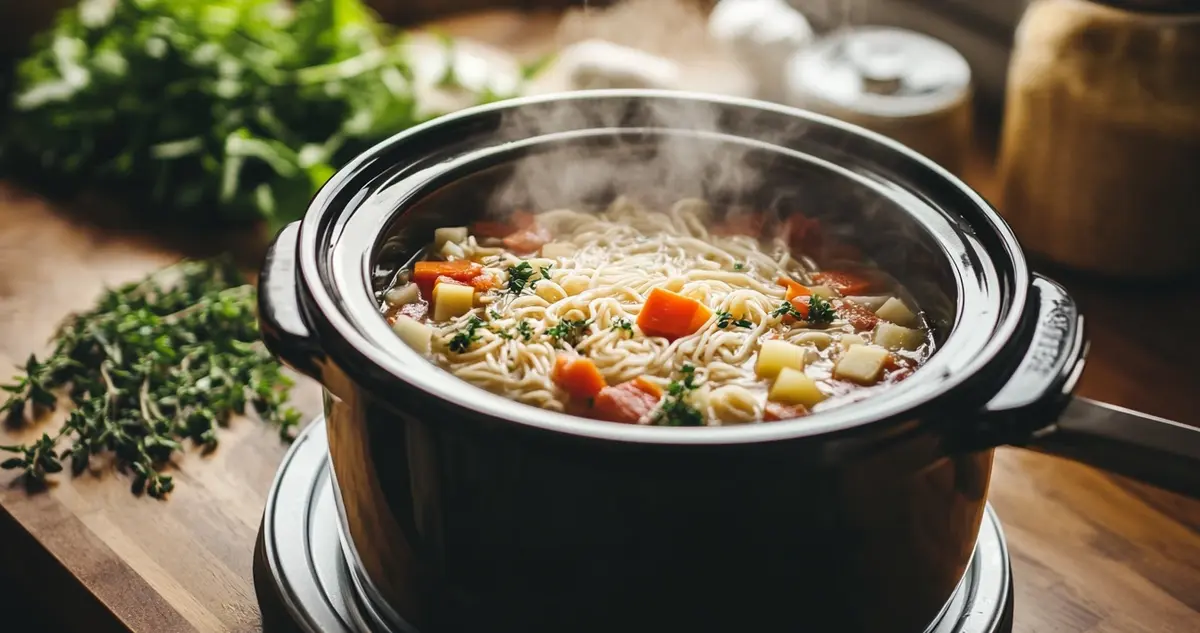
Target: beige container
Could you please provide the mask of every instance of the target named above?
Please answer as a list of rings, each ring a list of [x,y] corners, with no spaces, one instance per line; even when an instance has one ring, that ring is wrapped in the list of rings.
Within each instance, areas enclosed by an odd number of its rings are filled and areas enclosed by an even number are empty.
[[[970,150],[972,133],[971,89],[971,70],[965,59],[953,48],[937,39],[912,31],[890,27],[865,26],[836,31],[798,53],[790,60],[785,73],[789,103],[847,121],[888,136],[927,156],[953,173],[960,174]]]
[[[1000,161],[1001,209],[1029,251],[1070,267],[1119,277],[1142,278],[1171,276],[1200,271],[1200,14],[1137,13],[1079,0],[1038,0],[1029,7],[1018,33],[1011,69]]]

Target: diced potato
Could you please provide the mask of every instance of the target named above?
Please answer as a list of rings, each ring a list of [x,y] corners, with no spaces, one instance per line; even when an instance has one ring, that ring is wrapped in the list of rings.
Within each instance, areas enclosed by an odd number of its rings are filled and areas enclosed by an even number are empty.
[[[830,346],[833,342],[833,337],[829,334],[822,332],[807,332],[793,339],[793,342],[798,345],[814,345],[817,349],[822,350]]]
[[[467,227],[442,227],[434,230],[434,243],[435,249],[441,250],[444,245],[448,243],[460,243],[466,241],[468,235],[468,231]]]
[[[909,328],[886,322],[880,322],[876,328],[874,336],[874,344],[890,350],[915,350],[925,343],[925,334],[921,330]]]
[[[820,285],[815,286],[810,286],[809,289],[813,295],[818,296],[824,299],[831,299],[839,297],[838,293],[828,286]]]
[[[918,320],[916,314],[906,306],[904,302],[896,297],[891,297],[876,311],[876,315],[882,319],[907,327],[912,327],[918,324]]]
[[[590,287],[590,278],[580,275],[571,275],[562,280],[561,285],[564,291],[570,296],[574,296],[582,293]]]
[[[758,376],[768,379],[776,377],[784,368],[804,370],[806,357],[805,348],[780,340],[776,339],[765,341],[760,348],[755,369]]]
[[[573,257],[578,247],[569,242],[550,242],[542,246],[541,253],[542,258],[557,259],[569,259]]]
[[[401,306],[413,303],[420,299],[420,291],[417,285],[411,283],[401,286],[393,287],[386,292],[384,296],[385,301],[393,306]]]
[[[434,320],[440,322],[446,321],[467,313],[472,309],[474,302],[474,287],[444,282],[436,284],[433,291]]]
[[[820,390],[816,382],[800,370],[788,367],[780,372],[770,390],[768,397],[771,401],[783,404],[794,405],[801,405],[810,408],[826,398],[825,394]]]
[[[451,261],[465,258],[466,252],[459,244],[452,242],[445,242],[438,251],[439,255],[445,259]]]
[[[551,281],[542,281],[538,283],[535,291],[538,296],[550,303],[554,303],[566,298],[567,294],[561,286]]]
[[[846,380],[864,385],[872,385],[878,382],[889,356],[888,350],[874,345],[860,345],[849,348],[835,364],[833,372],[834,377],[842,380]]]
[[[400,315],[392,326],[394,332],[410,347],[422,355],[428,355],[431,351],[432,328],[406,315]]]
[[[861,336],[857,334],[844,334],[839,339],[839,345],[844,349],[848,349],[855,346],[867,344],[866,340]]]

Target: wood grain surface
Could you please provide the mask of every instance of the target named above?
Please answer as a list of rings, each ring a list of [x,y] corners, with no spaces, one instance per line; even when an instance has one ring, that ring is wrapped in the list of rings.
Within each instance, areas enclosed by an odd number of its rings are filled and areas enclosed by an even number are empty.
[[[190,451],[177,459],[177,488],[167,503],[130,495],[128,477],[102,467],[76,478],[61,477],[45,492],[29,495],[10,473],[0,474],[0,631],[128,631],[144,633],[259,631],[261,624],[251,579],[253,547],[266,493],[285,448],[272,431],[250,420],[236,420],[221,436],[221,448],[207,458]],[[1017,633],[1186,633],[1200,631],[1200,503],[1059,459],[1015,449],[998,450],[991,496],[1003,523],[1015,563]],[[96,222],[94,204],[57,205],[0,181],[0,367],[11,366],[32,352],[45,350],[47,338],[66,313],[89,306],[103,286],[133,279],[180,257],[239,247],[252,262],[256,252],[241,239],[165,235],[131,228],[118,219]],[[1081,302],[1092,326],[1093,352],[1080,389],[1084,395],[1199,425],[1200,338],[1166,332],[1174,324],[1190,323],[1200,310],[1200,290],[1193,282],[1140,287],[1134,291],[1099,281],[1060,275]],[[528,45],[530,25],[510,15],[498,14],[459,26],[499,45]],[[979,152],[967,178],[986,195],[994,195],[989,152]],[[0,443],[24,441],[49,426],[0,430]],[[310,414],[319,411],[319,393],[307,382],[298,395],[300,407]],[[1165,323],[1160,334],[1152,323]]]

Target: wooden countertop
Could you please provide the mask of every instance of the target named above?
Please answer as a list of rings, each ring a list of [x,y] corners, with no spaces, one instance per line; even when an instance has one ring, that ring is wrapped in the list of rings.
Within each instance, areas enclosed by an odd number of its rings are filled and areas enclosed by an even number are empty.
[[[221,449],[207,458],[190,451],[178,459],[177,489],[167,503],[129,495],[127,477],[110,471],[60,478],[47,492],[29,495],[8,473],[0,474],[0,586],[20,588],[17,593],[0,593],[0,630],[177,632],[182,631],[257,631],[261,626],[251,578],[253,546],[266,493],[285,448],[272,431],[248,420],[237,420],[221,436]],[[1182,633],[1200,630],[1200,503],[1063,460],[1016,449],[999,450],[990,497],[1003,523],[1014,559],[1017,633]],[[89,306],[103,286],[130,280],[186,254],[204,254],[230,245],[212,240],[151,234],[117,223],[93,223],[77,208],[57,206],[0,181],[0,367],[11,366],[44,346],[56,323],[69,311]],[[1200,289],[1194,283],[1161,287],[1061,277],[1078,299],[1090,321],[1093,351],[1080,388],[1082,395],[1199,425],[1200,339],[1180,327],[1160,333],[1161,324],[1189,323],[1200,310]],[[967,179],[987,196],[994,193],[989,158],[981,151]],[[319,393],[311,383],[297,394],[302,410],[319,412]],[[0,444],[24,441],[39,429],[0,429]],[[506,37],[519,39],[523,31],[510,21]]]

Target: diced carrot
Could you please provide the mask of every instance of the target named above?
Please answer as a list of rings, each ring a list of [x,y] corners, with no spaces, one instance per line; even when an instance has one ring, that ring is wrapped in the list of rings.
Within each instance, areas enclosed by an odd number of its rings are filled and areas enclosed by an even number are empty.
[[[836,311],[841,318],[845,319],[858,331],[864,331],[872,329],[877,325],[880,319],[872,312],[868,308],[852,302],[836,300],[832,303]]]
[[[458,260],[449,262],[427,261],[417,262],[414,267],[412,281],[417,284],[423,296],[431,296],[433,288],[440,277],[447,277],[457,282],[469,284],[472,280],[483,272],[483,267],[476,263],[465,260]]]
[[[613,387],[605,387],[595,398],[591,416],[601,420],[630,424],[637,424],[657,406],[661,398],[661,393],[657,394],[647,391],[639,378]]]
[[[470,284],[479,292],[485,292],[493,288],[497,285],[497,280],[495,276],[489,273],[483,273],[471,280]]]
[[[632,381],[635,386],[649,394],[650,394],[660,399],[664,392],[660,386],[643,376],[642,375]]]
[[[830,287],[843,295],[858,295],[870,289],[873,284],[871,280],[857,274],[843,271],[826,271],[812,274],[812,279],[816,284]]]
[[[810,307],[809,303],[811,299],[811,294],[809,295],[803,295],[789,298],[789,301],[798,314],[804,319],[808,318]],[[785,317],[785,321],[790,322],[795,319],[789,315]]]
[[[779,421],[792,419],[807,416],[809,412],[807,408],[801,405],[790,406],[772,402],[767,402],[764,413],[763,421]]]
[[[711,316],[711,310],[697,301],[662,288],[652,289],[637,319],[639,328],[648,336],[660,336],[673,340],[695,333]]]
[[[550,241],[551,237],[545,229],[535,226],[531,226],[530,228],[522,229],[503,238],[503,243],[505,247],[516,253],[522,254],[526,254],[535,252],[545,244]]]
[[[592,359],[563,356],[559,356],[556,360],[555,370],[553,377],[556,383],[573,397],[586,399],[595,397],[608,385]]]
[[[790,301],[797,297],[806,296],[811,296],[812,292],[809,288],[787,277],[780,277],[776,282],[786,288],[786,299]]]

